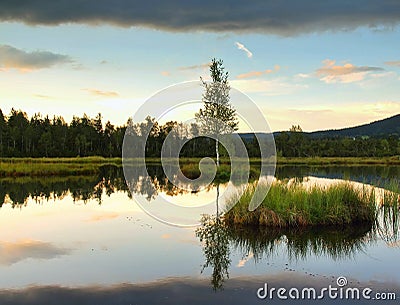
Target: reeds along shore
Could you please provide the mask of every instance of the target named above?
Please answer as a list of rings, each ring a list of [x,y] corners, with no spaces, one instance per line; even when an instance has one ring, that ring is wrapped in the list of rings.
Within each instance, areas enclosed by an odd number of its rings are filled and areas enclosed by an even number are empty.
[[[58,176],[85,175],[95,175],[99,173],[101,166],[108,165],[121,165],[121,158],[88,157],[82,158],[78,157],[76,158],[0,158],[0,177],[17,177],[28,176],[35,177]]]
[[[0,177],[39,176],[72,175],[76,174],[81,175],[87,175],[98,174],[100,166],[111,165],[122,166],[122,158],[88,157],[76,157],[74,158],[0,158]],[[354,166],[362,166],[373,165],[380,166],[395,165],[400,165],[400,158],[396,156],[384,158],[282,158],[277,158],[277,165],[330,166],[345,165]],[[196,177],[200,174],[199,167],[200,158],[179,158],[179,162],[183,173],[189,178]],[[230,176],[230,159],[222,158],[218,175],[220,179]],[[258,173],[261,160],[256,158],[251,158],[247,161],[250,165],[250,178],[256,178]],[[146,165],[161,165],[161,158],[146,158]],[[139,163],[138,160],[127,160],[134,165]]]
[[[340,183],[326,187],[315,185],[311,187],[307,187],[299,183],[290,184],[278,181],[273,183],[266,197],[258,208],[254,211],[248,211],[248,205],[255,191],[255,184],[251,184],[244,192],[240,198],[233,196],[230,200],[238,202],[235,206],[225,214],[224,219],[227,224],[251,225],[277,227],[313,226],[330,225],[341,226],[360,223],[373,223],[375,220],[377,207],[375,194],[374,190],[365,188],[361,189],[357,188],[348,182]],[[229,200],[227,206],[230,206]]]

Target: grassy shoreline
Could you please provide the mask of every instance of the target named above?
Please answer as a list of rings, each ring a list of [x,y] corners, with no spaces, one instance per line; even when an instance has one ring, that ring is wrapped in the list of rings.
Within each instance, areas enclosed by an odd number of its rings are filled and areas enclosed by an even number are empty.
[[[88,157],[76,157],[74,158],[0,158],[0,177],[38,176],[71,175],[93,175],[99,172],[100,167],[107,165],[122,166],[122,158]],[[336,166],[340,165],[357,166],[366,166],[371,165],[375,166],[400,165],[400,156],[392,156],[394,157],[376,158],[355,158],[351,157],[325,158],[320,157],[314,158],[277,158],[277,166],[291,165],[308,166]],[[179,163],[189,165],[196,165],[194,171],[198,170],[197,165],[201,158],[181,158]],[[161,164],[160,158],[147,158],[145,162],[149,165],[157,165]],[[260,164],[260,159],[251,158],[250,161],[250,166],[256,166]],[[229,159],[222,158],[220,164],[229,164]],[[135,164],[135,159],[132,163]]]
[[[57,176],[68,176],[75,175],[79,176],[84,175],[94,175],[99,173],[102,166],[111,165],[120,166],[122,163],[120,158],[87,157],[83,158],[0,158],[0,177],[16,177],[29,176],[34,177]]]

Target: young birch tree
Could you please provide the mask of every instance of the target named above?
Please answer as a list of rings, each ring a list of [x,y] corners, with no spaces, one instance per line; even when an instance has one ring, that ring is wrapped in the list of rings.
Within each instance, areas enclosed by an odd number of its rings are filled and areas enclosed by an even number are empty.
[[[228,72],[225,72],[222,60],[213,58],[210,67],[211,82],[206,82],[201,78],[204,88],[205,89],[202,98],[203,106],[195,116],[203,134],[213,136],[215,140],[215,145],[217,166],[219,166],[219,140],[222,135],[229,134],[238,129],[238,121],[236,115],[236,111],[230,102],[230,87],[228,81]]]

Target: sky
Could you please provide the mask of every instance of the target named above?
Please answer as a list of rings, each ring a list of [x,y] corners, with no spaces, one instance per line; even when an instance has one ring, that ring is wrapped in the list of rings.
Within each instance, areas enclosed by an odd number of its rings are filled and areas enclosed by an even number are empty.
[[[287,130],[293,125],[299,125],[306,131],[347,127],[382,119],[400,113],[400,2],[395,0],[359,0],[313,1],[309,0],[199,1],[169,1],[87,0],[83,2],[75,0],[38,0],[34,1],[0,1],[0,108],[7,115],[12,108],[24,110],[30,116],[36,113],[52,116],[61,115],[69,122],[73,115],[94,117],[98,112],[102,113],[104,121],[110,120],[114,125],[122,125],[151,96],[162,89],[177,83],[209,77],[208,65],[213,57],[221,58],[229,75],[230,85],[246,94],[256,103],[267,119],[272,130]]]

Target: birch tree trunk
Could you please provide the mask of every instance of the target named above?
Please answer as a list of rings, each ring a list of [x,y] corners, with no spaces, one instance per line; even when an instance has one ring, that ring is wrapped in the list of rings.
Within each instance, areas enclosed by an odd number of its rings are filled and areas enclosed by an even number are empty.
[[[220,164],[219,163],[219,141],[220,140],[216,139],[216,147],[215,145],[216,152],[217,166],[218,168]]]

